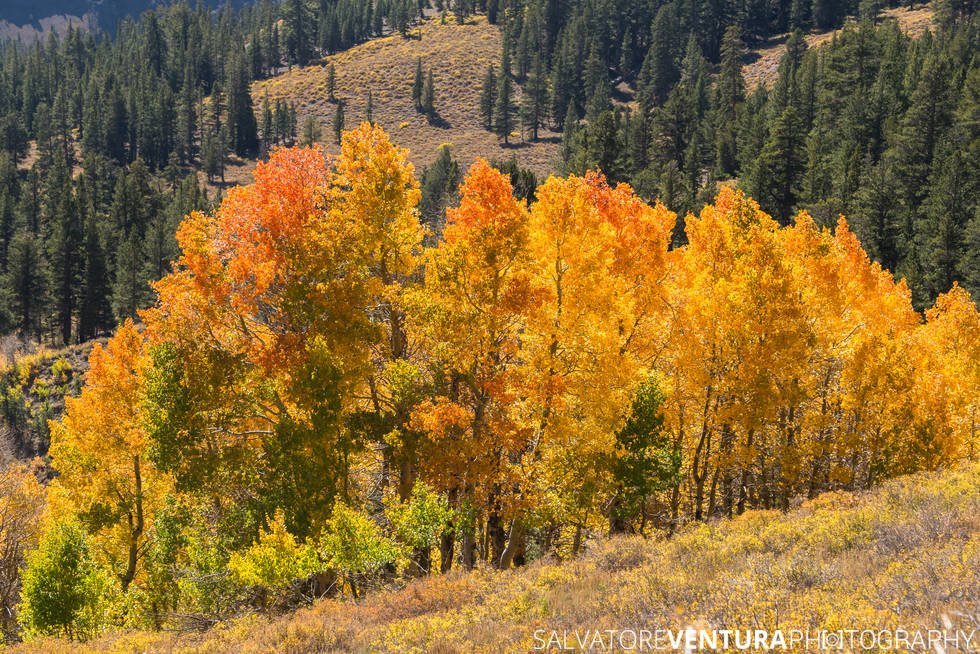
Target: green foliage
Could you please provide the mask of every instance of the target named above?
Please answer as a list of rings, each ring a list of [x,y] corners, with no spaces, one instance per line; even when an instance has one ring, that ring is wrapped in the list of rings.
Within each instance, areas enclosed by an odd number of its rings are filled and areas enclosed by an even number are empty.
[[[237,583],[249,586],[260,586],[273,590],[283,589],[294,580],[305,577],[316,568],[315,555],[311,548],[299,544],[286,527],[284,513],[279,509],[270,521],[267,529],[261,529],[257,542],[242,553],[232,553],[227,566]]]
[[[316,550],[323,564],[338,571],[343,577],[354,596],[358,595],[357,584],[363,576],[378,572],[399,559],[402,553],[397,544],[385,536],[379,526],[365,514],[342,502],[337,502],[320,538],[317,542]]]
[[[643,510],[643,503],[657,491],[665,490],[678,481],[681,463],[681,451],[670,439],[669,433],[664,427],[664,419],[661,411],[664,397],[656,380],[650,379],[637,390],[627,422],[616,434],[617,448],[611,467],[616,485],[613,505],[610,509],[610,520],[613,531],[623,531]]]
[[[394,527],[395,532],[400,541],[415,549],[427,549],[432,547],[442,533],[452,521],[454,513],[445,499],[421,482],[416,482],[412,490],[411,496],[407,502],[389,507],[387,514]]]
[[[425,78],[422,93],[422,110],[426,115],[430,122],[436,120],[437,116],[437,111],[435,101],[435,87],[433,74],[430,69]]]
[[[22,577],[22,603],[19,608],[19,619],[29,635],[61,634],[71,639],[84,639],[96,632],[108,622],[114,587],[107,573],[97,566],[92,556],[87,538],[81,527],[73,523],[55,523],[42,536],[38,548],[28,555],[27,564]]]
[[[458,194],[458,186],[461,179],[461,172],[459,164],[452,156],[448,146],[442,146],[434,163],[424,170],[421,179],[421,198],[419,208],[423,222],[428,226],[434,237],[438,238],[441,234],[445,223],[445,212],[447,207],[455,205]]]
[[[488,65],[485,78],[481,87],[480,100],[480,111],[483,121],[484,127],[488,129],[492,128],[494,124],[493,118],[496,95],[496,76],[494,70],[493,65]]]

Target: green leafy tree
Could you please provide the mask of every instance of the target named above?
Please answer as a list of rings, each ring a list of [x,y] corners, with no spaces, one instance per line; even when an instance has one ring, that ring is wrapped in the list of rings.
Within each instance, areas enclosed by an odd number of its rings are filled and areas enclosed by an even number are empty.
[[[256,542],[243,552],[231,554],[228,564],[228,569],[238,583],[247,586],[257,586],[273,591],[282,591],[294,580],[306,577],[316,568],[315,554],[311,549],[297,542],[293,535],[286,529],[284,513],[279,509],[269,522],[268,528],[262,529]]]
[[[664,426],[664,419],[661,413],[664,397],[656,381],[651,379],[639,387],[633,400],[631,413],[625,425],[616,434],[617,447],[611,465],[616,487],[609,510],[610,533],[622,533],[634,528],[639,534],[643,532],[647,519],[646,502],[654,493],[671,487],[677,480],[681,464],[679,447],[675,446]]]
[[[411,496],[407,502],[389,508],[388,516],[394,526],[396,535],[401,542],[412,548],[413,552],[410,573],[421,574],[429,574],[431,566],[431,550],[441,535],[451,525],[452,513],[445,498],[437,494],[422,482],[416,482],[412,490]]]
[[[397,544],[383,534],[379,526],[363,513],[342,502],[334,504],[333,510],[318,544],[317,550],[324,564],[338,572],[353,596],[357,597],[359,592],[358,588],[364,578],[381,570],[397,561],[402,554]]]
[[[38,549],[29,554],[23,575],[22,603],[19,608],[19,620],[29,635],[62,635],[71,639],[84,639],[92,635],[108,621],[107,611],[112,590],[111,578],[95,564],[85,532],[78,525],[71,523],[56,523],[42,535]]]

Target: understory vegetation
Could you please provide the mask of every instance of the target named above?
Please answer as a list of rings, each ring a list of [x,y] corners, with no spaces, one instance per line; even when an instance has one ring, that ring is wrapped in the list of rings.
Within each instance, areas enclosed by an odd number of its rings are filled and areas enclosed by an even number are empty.
[[[669,540],[624,536],[594,542],[580,558],[570,561],[543,559],[519,571],[498,571],[488,568],[427,578],[358,600],[324,600],[287,616],[270,619],[256,614],[225,623],[206,633],[181,635],[126,631],[82,645],[44,639],[31,644],[31,652],[159,651],[182,652],[418,652],[530,652],[536,630],[553,631],[622,628],[733,628],[733,624],[762,629],[973,629],[980,575],[979,467],[974,463],[940,473],[913,475],[889,481],[871,492],[825,494],[786,513],[753,510],[735,519],[687,526]]]

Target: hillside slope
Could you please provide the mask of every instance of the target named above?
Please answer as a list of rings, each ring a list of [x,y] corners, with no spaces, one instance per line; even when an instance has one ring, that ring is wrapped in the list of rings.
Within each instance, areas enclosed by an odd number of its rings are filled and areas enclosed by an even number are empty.
[[[778,77],[778,67],[786,48],[785,46],[788,35],[784,34],[771,40],[766,44],[751,51],[749,56],[750,60],[742,69],[747,88],[751,90],[763,84],[770,89]],[[933,12],[931,5],[924,5],[913,9],[905,7],[889,8],[881,13],[881,21],[895,20],[903,32],[914,38],[921,36],[926,30],[932,28]],[[809,48],[817,47],[830,41],[840,30],[808,34],[804,37]]]
[[[94,345],[104,341],[92,341],[62,349],[41,348],[29,353],[4,353],[0,358],[0,467],[10,458],[25,460],[47,454],[49,439],[48,421],[60,419],[64,409],[65,397],[78,395],[88,368],[88,358]]]
[[[773,628],[846,629],[975,629],[980,601],[980,465],[975,462],[953,471],[897,478],[870,492],[825,494],[787,513],[753,511],[734,520],[689,526],[669,541],[631,537],[595,543],[581,559],[564,563],[540,562],[518,571],[458,573],[418,581],[396,592],[374,594],[357,603],[329,600],[273,621],[254,615],[198,635],[127,633],[71,648],[61,641],[38,642],[13,651],[329,652],[521,652],[535,647],[535,634],[593,629]]]
[[[521,143],[519,135],[512,139],[513,144],[505,147],[495,135],[483,128],[479,110],[479,96],[487,65],[500,63],[501,31],[482,16],[474,16],[461,26],[449,18],[444,25],[437,19],[427,20],[407,38],[397,34],[375,39],[324,59],[316,65],[298,68],[253,84],[253,98],[257,115],[261,118],[262,103],[267,94],[271,101],[281,98],[296,104],[299,126],[308,115],[316,118],[322,130],[322,139],[328,152],[337,152],[332,126],[336,108],[327,91],[328,66],[333,63],[336,73],[336,100],[343,102],[346,126],[351,127],[365,120],[368,90],[373,94],[373,117],[392,137],[397,144],[410,149],[413,161],[419,169],[434,159],[441,144],[450,144],[454,155],[465,168],[477,157],[508,159],[514,156],[519,163],[542,174],[553,169],[558,153],[558,135],[544,131],[537,143]],[[432,124],[413,107],[411,90],[418,57],[422,60],[423,70],[433,72],[436,108],[440,119]]]

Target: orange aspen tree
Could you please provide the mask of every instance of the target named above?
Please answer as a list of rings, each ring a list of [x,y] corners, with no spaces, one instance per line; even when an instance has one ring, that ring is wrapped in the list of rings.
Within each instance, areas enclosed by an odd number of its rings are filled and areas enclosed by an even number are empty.
[[[345,429],[344,416],[356,407],[355,393],[369,372],[369,349],[377,330],[368,313],[375,294],[364,227],[358,215],[332,211],[331,175],[320,149],[293,149],[275,151],[268,162],[257,165],[254,184],[231,190],[214,215],[192,214],[177,231],[182,254],[173,273],[156,284],[159,304],[144,314],[154,360],[155,399],[154,432],[162,462],[176,473],[183,486],[204,490],[220,505],[237,493],[252,497],[269,515],[278,506],[284,509],[290,527],[303,535],[327,518],[333,497],[348,493],[350,458],[358,446]]]
[[[426,480],[450,495],[458,506],[470,505],[481,519],[490,518],[490,530],[499,527],[501,494],[513,485],[508,463],[518,455],[527,439],[522,426],[513,417],[513,407],[520,401],[517,372],[522,356],[522,340],[531,310],[543,297],[532,276],[529,243],[528,211],[522,201],[514,199],[509,179],[479,159],[469,172],[461,188],[460,207],[448,210],[442,242],[427,252],[424,285],[415,295],[410,330],[424,345],[436,383],[437,395],[416,407],[412,422],[426,437],[421,463]],[[473,566],[475,545],[472,525],[464,534],[463,564]]]

